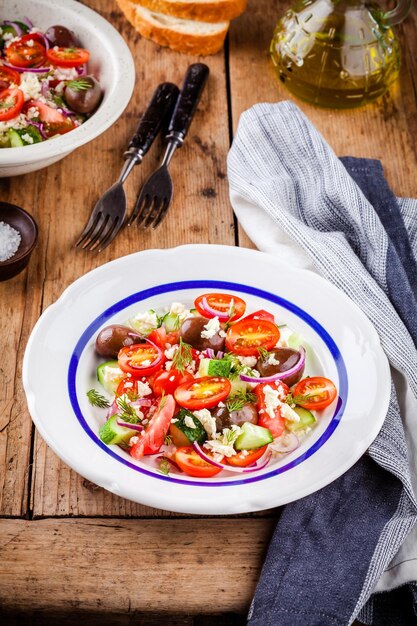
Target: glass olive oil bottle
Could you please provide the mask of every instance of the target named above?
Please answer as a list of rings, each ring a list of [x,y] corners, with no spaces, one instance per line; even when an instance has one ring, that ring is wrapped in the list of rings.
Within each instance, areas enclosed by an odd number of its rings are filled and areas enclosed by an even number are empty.
[[[278,22],[271,45],[271,53],[279,78],[292,94],[320,106],[338,108],[356,107],[380,97],[398,77],[400,65],[400,45],[391,25],[405,18],[410,8],[412,0],[401,0],[396,9],[385,14],[377,4],[368,4],[361,0],[300,0]]]

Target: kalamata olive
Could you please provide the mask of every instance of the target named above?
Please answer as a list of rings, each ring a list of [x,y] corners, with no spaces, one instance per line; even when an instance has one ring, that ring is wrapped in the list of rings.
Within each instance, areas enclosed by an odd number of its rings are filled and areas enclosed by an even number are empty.
[[[92,76],[82,76],[77,79],[70,81],[67,84],[64,91],[64,97],[70,109],[78,113],[89,113],[96,109],[100,102],[102,97],[102,90],[98,81]]]
[[[212,417],[214,417],[216,421],[216,428],[217,432],[221,432],[225,428],[230,428],[232,424],[230,420],[230,414],[226,406],[217,406],[211,411]]]
[[[276,348],[275,350],[271,351],[269,356],[265,359],[261,357],[257,363],[256,368],[259,372],[261,377],[265,377],[274,375],[278,373],[284,372],[294,367],[298,362],[300,358],[300,353],[297,351],[290,348]],[[284,379],[285,384],[291,386],[300,380],[303,374],[304,368],[301,368],[299,371],[288,378]]]
[[[241,409],[236,411],[232,411],[229,416],[229,419],[232,425],[242,426],[246,422],[250,422],[254,424],[258,424],[258,413],[256,408],[254,404],[247,404]]]
[[[258,413],[254,404],[248,404],[239,410],[230,412],[226,406],[218,406],[212,411],[212,415],[216,420],[216,428],[219,433],[225,428],[229,428],[233,425],[241,426],[246,422],[250,422],[257,425],[258,419]]]
[[[224,351],[225,338],[220,336],[218,332],[214,334],[211,338],[207,338],[201,337],[201,334],[204,330],[209,320],[201,317],[193,317],[185,320],[182,324],[180,330],[180,335],[183,341],[189,344],[196,349],[201,351],[210,348],[216,351]]]
[[[109,358],[115,358],[122,347],[124,347],[142,342],[142,337],[130,328],[126,326],[118,325],[109,325],[100,331],[96,339],[96,352],[101,356]]]
[[[60,25],[53,25],[45,32],[45,36],[50,43],[51,47],[56,46],[66,48],[74,48],[79,47],[79,43],[77,39],[73,33],[69,29],[64,26]]]

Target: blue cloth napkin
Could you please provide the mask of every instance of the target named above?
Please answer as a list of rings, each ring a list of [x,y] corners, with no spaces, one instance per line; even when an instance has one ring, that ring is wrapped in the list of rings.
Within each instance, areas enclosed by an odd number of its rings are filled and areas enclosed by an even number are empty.
[[[417,399],[417,201],[397,198],[389,190],[379,161],[349,158],[339,160],[314,127],[292,102],[257,105],[243,114],[228,159],[228,170],[231,200],[239,221],[260,249],[277,254],[299,266],[314,269],[344,291],[362,308],[376,328],[391,365],[392,385],[390,404],[383,427],[365,456],[343,476],[315,494],[286,506],[273,536],[249,615],[249,626],[347,626],[357,619],[376,626],[410,626],[417,622]]]

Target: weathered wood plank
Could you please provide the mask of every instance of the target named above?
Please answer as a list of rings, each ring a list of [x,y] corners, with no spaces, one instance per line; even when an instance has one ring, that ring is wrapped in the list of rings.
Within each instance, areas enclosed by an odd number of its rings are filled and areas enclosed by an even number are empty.
[[[81,148],[62,161],[41,172],[5,182],[3,199],[17,199],[20,189],[23,206],[29,206],[28,189],[37,188],[36,198],[41,242],[36,259],[45,272],[35,272],[35,259],[31,268],[32,284],[35,300],[30,292],[24,292],[24,276],[15,291],[20,288],[19,316],[27,297],[30,310],[26,317],[27,331],[33,326],[40,312],[40,301],[43,309],[57,299],[67,285],[87,271],[117,257],[146,248],[165,248],[186,243],[215,243],[234,244],[234,230],[232,212],[228,203],[225,176],[225,157],[228,147],[228,123],[223,53],[209,59],[211,75],[186,143],[173,160],[171,170],[175,188],[174,200],[166,220],[157,230],[144,233],[135,227],[123,231],[109,248],[98,256],[74,250],[73,244],[84,225],[96,199],[118,175],[122,162],[122,154],[153,91],[159,82],[169,80],[180,84],[188,64],[198,59],[161,50],[151,43],[140,38],[117,9],[114,2],[92,0],[87,3],[108,18],[127,40],[137,62],[137,86],[127,111],[115,125],[95,141]],[[34,516],[51,515],[156,515],[156,511],[127,502],[102,490],[94,490],[60,461],[36,434],[34,448],[33,489],[31,500]],[[4,498],[3,513],[20,515],[24,510],[15,503],[25,499],[24,480],[30,442],[30,421],[21,395],[22,419],[27,429],[22,434],[20,421],[15,424],[25,441],[23,450],[19,451],[19,473],[11,463],[5,479],[5,486],[20,482],[21,495],[9,490]],[[161,142],[151,150],[142,167],[137,167],[125,184],[130,211],[142,181],[156,165],[161,153]],[[16,458],[15,445],[11,451],[9,442],[9,449],[1,453],[4,460]],[[8,366],[8,377],[13,380],[14,366],[13,357]],[[17,316],[13,323],[17,333],[20,328],[22,318]],[[6,401],[10,404],[14,392],[11,385]],[[6,499],[14,498],[15,504],[7,504]]]
[[[355,110],[338,111],[318,108],[298,100],[296,103],[323,135],[337,154],[367,157],[381,159],[388,180],[394,191],[400,195],[416,197],[417,193],[417,183],[415,173],[417,166],[417,69],[416,65],[417,47],[417,10],[414,6],[411,14],[405,23],[397,29],[401,38],[403,58],[400,80],[382,100]],[[274,28],[280,16],[292,2],[287,0],[279,3],[272,3],[267,0],[250,0],[248,11],[232,24],[230,34],[230,78],[233,128],[236,129],[240,115],[246,109],[259,102],[276,102],[288,99],[294,99],[277,78],[268,51]],[[253,246],[247,236],[239,228],[239,244]]]
[[[237,520],[199,519],[164,520],[52,519],[33,521],[2,519],[0,523],[0,605],[3,610],[69,612],[74,611],[112,613],[130,613],[141,612],[192,615],[200,613],[246,612],[258,578],[261,565],[274,522],[266,519]]]

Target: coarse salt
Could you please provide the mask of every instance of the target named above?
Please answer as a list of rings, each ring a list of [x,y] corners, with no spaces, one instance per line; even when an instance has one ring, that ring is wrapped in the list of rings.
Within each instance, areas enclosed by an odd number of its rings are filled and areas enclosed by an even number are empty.
[[[0,221],[0,261],[5,261],[9,259],[14,256],[18,249],[21,241],[21,237],[19,232],[12,227],[7,223]]]

